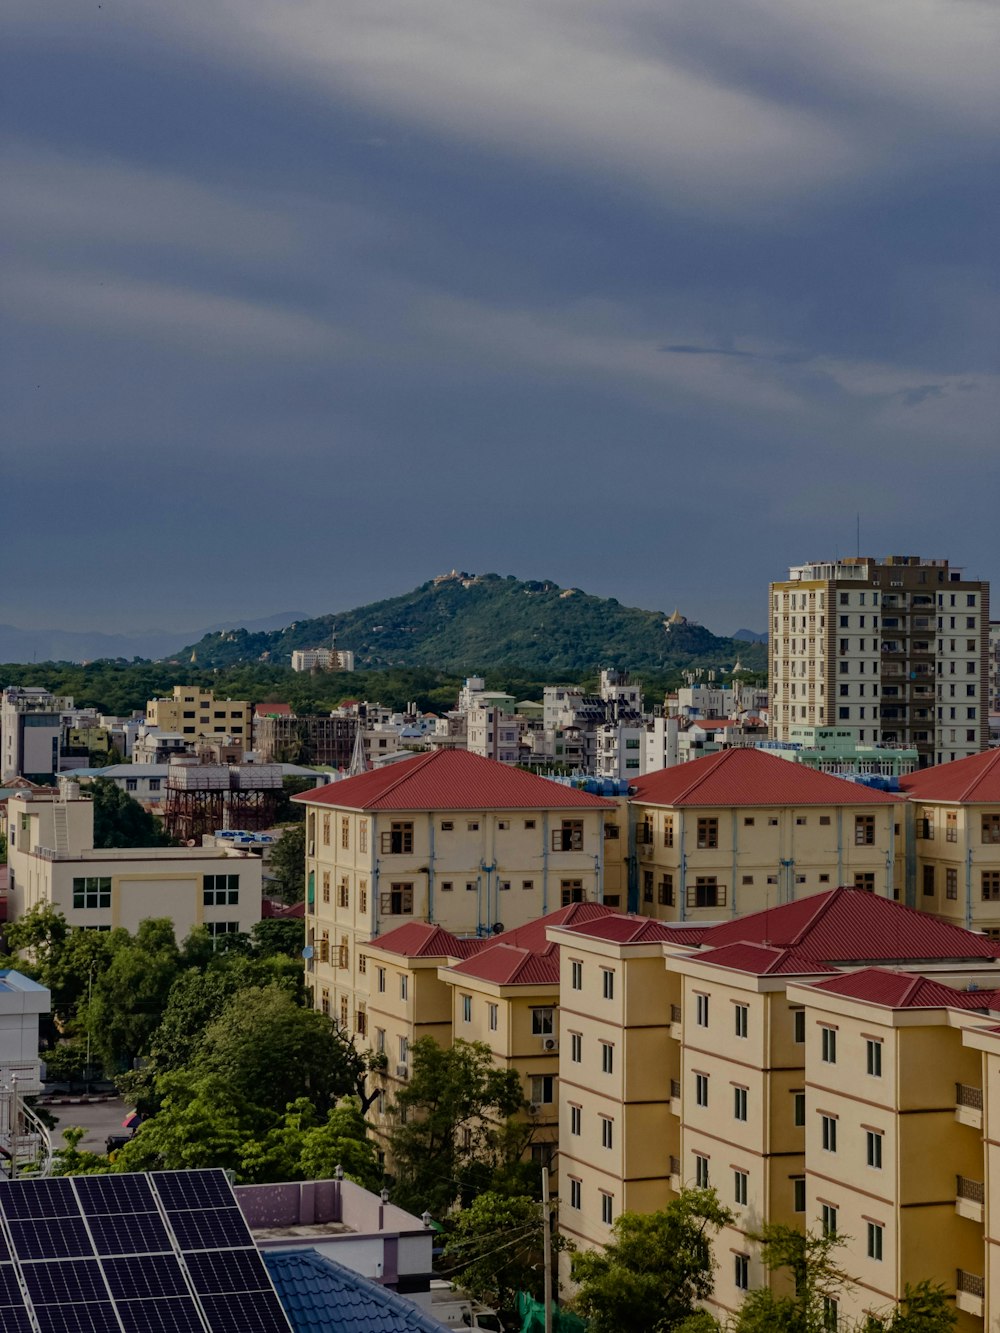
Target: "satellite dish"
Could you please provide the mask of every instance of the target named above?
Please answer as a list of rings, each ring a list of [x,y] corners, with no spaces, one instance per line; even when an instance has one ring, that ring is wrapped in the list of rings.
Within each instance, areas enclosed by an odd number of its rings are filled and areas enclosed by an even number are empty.
[[[314,949],[312,945],[307,945],[302,948],[301,953],[302,958],[307,960],[312,958],[314,954]]]
[[[503,933],[504,929],[504,924],[501,922],[495,922],[492,927],[492,934],[498,934]]]
[[[190,848],[196,846],[196,840],[192,838],[187,841],[185,845]]]

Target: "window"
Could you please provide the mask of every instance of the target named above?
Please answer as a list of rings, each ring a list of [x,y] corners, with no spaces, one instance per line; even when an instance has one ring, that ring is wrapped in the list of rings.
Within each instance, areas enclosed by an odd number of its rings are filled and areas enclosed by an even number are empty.
[[[73,909],[94,909],[111,908],[111,877],[74,877],[73,882]]]
[[[745,1291],[749,1289],[749,1256],[745,1254],[734,1254],[734,1283],[737,1289]]]
[[[793,1091],[793,1122],[796,1127],[803,1127],[806,1122],[806,1095],[804,1091]]]
[[[709,1023],[709,1001],[710,997],[707,994],[699,993],[696,996],[696,1024],[703,1027],[708,1027]]]
[[[643,900],[648,903],[652,903],[654,894],[654,872],[650,870],[643,870]]]
[[[868,1076],[882,1077],[882,1041],[875,1039],[866,1039],[866,1065]]]
[[[367,881],[361,880],[359,886],[359,912],[363,914],[367,913],[368,907]]]
[[[748,1016],[749,1012],[747,1004],[736,1004],[734,1007],[734,1026],[736,1038],[748,1038]]]
[[[805,1177],[801,1176],[792,1177],[793,1193],[793,1211],[797,1213],[804,1213],[806,1210],[806,1184]]]
[[[570,1057],[572,1062],[579,1063],[582,1061],[582,1034],[578,1032],[574,1032],[570,1034]]]
[[[600,1196],[601,1198],[601,1213],[602,1223],[610,1226],[613,1222],[613,1196],[602,1191]]]
[[[157,778],[151,778],[148,782],[148,788],[150,792],[159,792],[161,789],[161,779]]]
[[[553,1025],[553,1007],[532,1007],[532,1035],[552,1035],[554,1030]]]
[[[408,974],[401,974],[399,978],[399,987],[400,999],[404,1001],[408,999]]]
[[[671,848],[674,846],[674,822],[672,816],[667,816],[664,821],[664,847]]]
[[[377,967],[377,991],[380,993],[386,993],[386,970],[382,967]]]
[[[601,1040],[602,1073],[609,1074],[613,1072],[614,1060],[614,1048],[612,1044]]]
[[[494,1032],[498,1030],[498,1005],[494,1003],[488,1003],[487,1007],[488,1013],[488,1024],[489,1030]]]
[[[613,1128],[614,1124],[613,1119],[600,1115],[601,1125],[601,1137],[602,1147],[609,1150],[613,1148]]]
[[[533,879],[526,879],[522,881],[522,890],[526,890],[531,891],[534,887],[534,883]]]
[[[658,901],[661,906],[674,906],[674,898],[673,875],[668,873],[664,873],[661,878],[658,890]]]
[[[413,914],[413,888],[412,883],[392,883],[389,892],[380,893],[382,915],[394,915]]]
[[[696,1188],[709,1189],[709,1157],[699,1154],[694,1154],[695,1168],[695,1178]]]
[[[884,1229],[882,1225],[874,1222],[867,1222],[867,1253],[869,1258],[881,1262],[883,1258],[883,1245]]]
[[[367,956],[362,953],[358,953],[358,973],[364,975],[367,971]]]
[[[349,883],[346,878],[342,878],[338,886],[338,906],[342,909],[349,909]]]
[[[399,1064],[406,1064],[408,1060],[408,1038],[405,1036],[399,1036],[398,1041]]]
[[[825,1236],[835,1236],[837,1233],[838,1209],[834,1206],[827,1204],[823,1204],[821,1208],[821,1221],[822,1231]]]
[[[618,825],[613,823],[606,823],[604,826],[604,837],[608,840],[619,840],[620,836],[620,830]]]
[[[933,897],[935,893],[935,866],[931,864],[924,864],[922,868],[922,886],[923,896]]]
[[[381,1053],[384,1053],[386,1048],[386,1034],[384,1029],[375,1028],[376,1050]]]
[[[574,990],[582,990],[582,961],[578,960],[571,960],[571,985]]]
[[[480,826],[479,821],[467,821],[467,831],[472,832],[478,832]]]
[[[835,1117],[823,1114],[821,1118],[821,1136],[822,1146],[825,1151],[837,1152],[837,1121]]]
[[[322,871],[322,900],[325,904],[330,902],[331,892],[330,882],[331,878],[329,871]]]
[[[454,830],[454,822],[450,820],[446,821],[441,821],[440,827],[442,832],[450,832]]]
[[[413,850],[413,822],[393,821],[390,825],[390,830],[382,833],[381,838],[381,851],[383,855],[392,854],[411,854]]]
[[[341,849],[349,849],[350,839],[350,821],[349,817],[345,816],[341,818],[341,828],[340,843]]]
[[[981,830],[982,842],[990,844],[1000,844],[1000,813],[982,814]]]
[[[323,987],[321,993],[321,1011],[324,1015],[329,1017],[331,1012],[331,1001],[329,988]]]
[[[578,851],[583,849],[583,832],[584,826],[582,820],[563,820],[560,827],[552,831],[552,851]]]
[[[882,1152],[883,1136],[881,1132],[873,1130],[866,1130],[866,1161],[868,1166],[877,1169],[882,1170]]]
[[[325,812],[322,817],[321,826],[321,841],[324,846],[329,846],[331,841],[331,815]]]
[[[499,819],[497,822],[497,829],[500,831],[507,831],[510,827],[510,823],[509,819]]]
[[[737,1205],[746,1206],[748,1197],[748,1173],[735,1168],[734,1173],[734,1200]]]
[[[584,897],[582,880],[577,879],[573,880],[560,880],[560,897],[562,906],[567,906],[573,903],[582,902]]]
[[[537,1105],[550,1105],[554,1103],[555,1099],[554,1091],[555,1079],[554,1075],[537,1075],[531,1077],[531,1102]]]
[[[465,888],[467,892],[477,892],[479,886],[477,881],[466,882]]]
[[[697,1105],[701,1107],[708,1107],[709,1075],[699,1073],[695,1075],[695,1100]]]
[[[569,1182],[570,1192],[569,1206],[573,1209],[577,1210],[581,1209],[581,1180],[572,1177]]]
[[[697,849],[714,849],[718,847],[718,819],[714,817],[699,817],[697,823]]]
[[[828,1333],[836,1333],[839,1328],[839,1303],[835,1298],[831,1297],[825,1296],[823,1314],[824,1322],[824,1326]]]
[[[1000,901],[1000,871],[982,871],[981,876],[981,892],[983,901]]]
[[[689,886],[687,892],[687,903],[689,907],[704,908],[717,908],[725,905],[726,895],[725,887],[718,884],[716,876],[697,876],[694,886]]]
[[[581,1133],[582,1123],[582,1108],[578,1105],[570,1105],[570,1134],[578,1137]]]
[[[958,894],[958,872],[956,868],[946,868],[945,873],[945,885],[946,899],[951,900],[957,900]]]
[[[362,820],[359,824],[358,832],[359,846],[359,852],[363,853],[367,853],[368,847],[368,824],[367,820]]]
[[[855,820],[855,845],[862,846],[870,846],[875,844],[875,817],[871,815],[856,815]]]
[[[837,1059],[836,1045],[837,1041],[837,1029],[821,1025],[821,1060],[826,1063],[835,1064]]]
[[[747,1088],[738,1086],[733,1088],[734,1094],[734,1119],[745,1122],[747,1121]]]
[[[239,900],[239,875],[203,875],[203,902],[205,906],[228,905],[236,905]]]
[[[605,999],[614,999],[614,986],[615,974],[612,969],[602,968],[602,992]]]
[[[933,840],[934,836],[934,823],[935,813],[933,808],[923,808],[917,820],[917,826],[916,837],[928,840]]]
[[[234,935],[239,933],[239,922],[209,922],[205,923],[209,933],[213,938],[213,948],[217,947],[218,939],[227,935]]]
[[[792,1011],[793,1025],[793,1039],[795,1043],[800,1044],[804,1043],[805,1039],[805,1013],[804,1009],[796,1009]]]
[[[856,872],[853,877],[854,883],[854,888],[868,892],[874,893],[875,885],[875,876],[874,872]]]
[[[536,827],[536,821],[533,819],[526,819],[524,822],[524,828],[527,830],[534,830]]]
[[[442,892],[452,892],[454,887],[453,881],[442,881],[439,887]]]
[[[744,817],[743,823],[745,827],[751,827],[755,825],[755,817]]]

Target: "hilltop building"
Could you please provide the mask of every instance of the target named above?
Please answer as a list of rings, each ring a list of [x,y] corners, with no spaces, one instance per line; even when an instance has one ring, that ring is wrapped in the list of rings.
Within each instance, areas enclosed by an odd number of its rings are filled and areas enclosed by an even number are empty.
[[[866,556],[791,567],[788,579],[770,586],[769,670],[771,738],[787,741],[794,725],[849,727],[860,741],[902,745],[917,750],[921,767],[963,758],[984,749],[988,742],[988,658],[989,584],[967,578],[944,560],[927,560],[914,556],[890,556],[881,562]]]

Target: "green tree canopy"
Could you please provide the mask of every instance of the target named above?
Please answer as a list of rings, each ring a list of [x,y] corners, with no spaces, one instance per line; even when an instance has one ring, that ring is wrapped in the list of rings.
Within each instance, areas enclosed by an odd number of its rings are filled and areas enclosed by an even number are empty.
[[[104,778],[94,778],[88,788],[93,800],[94,830],[94,848],[150,847],[169,845],[171,840],[164,833],[159,819],[149,813],[111,780]]]
[[[510,1195],[486,1190],[455,1216],[453,1225],[444,1243],[442,1263],[446,1271],[456,1273],[461,1287],[482,1302],[506,1314],[515,1312],[517,1292],[523,1291],[538,1299],[542,1298],[544,1282],[543,1219],[542,1205],[528,1195]],[[552,1238],[554,1250],[566,1248],[566,1242],[557,1235]]]
[[[143,920],[136,935],[116,949],[108,965],[95,981],[90,1002],[86,1005],[85,1022],[91,1036],[93,1050],[109,1072],[118,1072],[129,1067],[144,1051],[150,1036],[158,1025],[179,966],[179,953],[170,919]]]
[[[270,851],[267,867],[274,879],[265,883],[268,891],[285,903],[294,904],[303,901],[305,894],[305,823],[286,826],[283,830],[280,838]]]
[[[714,1287],[712,1241],[716,1231],[732,1220],[732,1212],[720,1205],[714,1190],[685,1190],[662,1211],[646,1215],[624,1211],[613,1224],[613,1241],[603,1250],[577,1253],[572,1258],[572,1277],[579,1285],[575,1304],[588,1319],[590,1333],[627,1333],[641,1329],[651,1333],[672,1330],[694,1314],[697,1303],[710,1295]]]

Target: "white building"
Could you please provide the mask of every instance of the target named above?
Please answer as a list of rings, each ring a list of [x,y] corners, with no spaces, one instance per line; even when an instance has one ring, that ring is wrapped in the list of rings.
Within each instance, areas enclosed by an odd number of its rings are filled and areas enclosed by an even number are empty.
[[[353,651],[333,648],[316,648],[293,651],[291,659],[292,671],[303,672],[312,670],[353,672],[355,668],[355,656]]]
[[[4,689],[0,709],[0,781],[22,776],[39,783],[50,782],[61,767],[60,755],[64,728],[70,721],[73,710],[73,698],[53,696],[46,688],[11,686]]]

